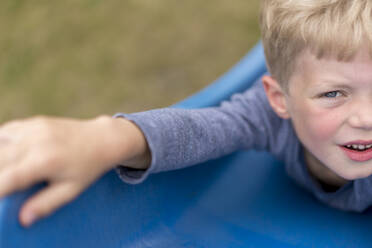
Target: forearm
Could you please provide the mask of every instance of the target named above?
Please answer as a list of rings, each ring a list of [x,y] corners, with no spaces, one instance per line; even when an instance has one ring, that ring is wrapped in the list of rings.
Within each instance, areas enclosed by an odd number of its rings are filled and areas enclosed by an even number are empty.
[[[184,168],[193,165],[228,154],[236,150],[247,149],[268,150],[270,142],[275,141],[275,136],[270,136],[268,131],[273,126],[280,126],[279,119],[272,110],[267,101],[266,96],[261,84],[256,84],[253,88],[243,93],[234,95],[229,101],[224,101],[217,107],[198,109],[187,109],[169,108],[157,109],[131,114],[116,114],[117,117],[123,117],[134,122],[140,127],[146,138],[151,152],[151,164],[148,172],[154,173]],[[269,137],[273,137],[270,141]],[[140,178],[137,182],[141,182]]]
[[[93,120],[99,127],[100,132],[99,136],[102,149],[102,155],[106,161],[107,166],[111,169],[118,165],[121,165],[137,169],[147,169],[151,162],[151,155],[145,138],[141,130],[132,122],[123,118],[113,118],[110,116],[102,115]]]
[[[237,115],[228,113],[222,108],[208,108],[191,110],[187,109],[163,108],[138,113],[128,114],[116,114],[136,123],[145,135],[151,152],[151,161],[150,172],[154,173],[184,168],[193,165],[228,154],[236,150],[251,147],[252,137],[252,133],[249,129],[249,125],[244,125]],[[133,177],[140,178],[136,174],[128,177]]]
[[[241,94],[237,94],[229,101],[225,101],[218,107],[195,109],[164,108],[129,114],[117,113],[115,117],[132,121],[138,126],[145,136],[151,155],[151,163],[146,171],[135,171],[118,166],[118,173],[124,182],[135,184],[143,182],[150,174],[183,168],[225,155],[240,149],[248,149],[269,150],[270,144],[275,143],[275,136],[270,136],[269,130],[274,126],[278,127],[282,125],[268,103],[262,85],[257,84],[253,88]]]

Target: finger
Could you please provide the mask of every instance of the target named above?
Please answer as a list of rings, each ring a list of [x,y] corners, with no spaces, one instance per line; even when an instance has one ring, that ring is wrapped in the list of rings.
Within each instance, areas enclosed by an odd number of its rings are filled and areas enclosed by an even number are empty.
[[[49,215],[62,206],[66,204],[76,198],[81,191],[76,185],[69,183],[56,183],[52,184],[45,189],[33,196],[23,205],[19,215],[19,218],[22,225],[26,227],[31,225],[32,223],[41,218]]]
[[[0,170],[0,198],[10,194],[16,191],[23,190],[31,186],[41,180],[40,176],[43,176],[40,172],[35,174],[35,171],[31,171],[32,168],[28,167],[16,166],[10,167],[12,166]]]

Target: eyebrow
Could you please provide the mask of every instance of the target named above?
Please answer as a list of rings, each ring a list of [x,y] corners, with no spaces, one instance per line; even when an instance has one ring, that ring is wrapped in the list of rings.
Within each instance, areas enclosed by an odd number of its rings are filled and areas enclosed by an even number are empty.
[[[323,81],[321,82],[323,83],[314,84],[313,87],[320,88],[330,87],[335,88],[352,89],[352,87],[348,84],[337,82],[330,80],[325,80]],[[329,84],[324,84],[327,83]]]

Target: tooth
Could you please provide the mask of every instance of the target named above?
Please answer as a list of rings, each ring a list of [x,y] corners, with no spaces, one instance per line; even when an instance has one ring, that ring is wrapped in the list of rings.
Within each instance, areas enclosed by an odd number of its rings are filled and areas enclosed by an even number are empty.
[[[347,145],[348,149],[349,148],[353,147],[351,145]]]
[[[354,144],[351,146],[355,149],[359,148],[358,147],[358,145]]]
[[[367,148],[371,148],[372,146],[372,144],[370,144],[365,147]]]
[[[365,146],[363,145],[359,145],[358,148],[361,149],[365,149]]]

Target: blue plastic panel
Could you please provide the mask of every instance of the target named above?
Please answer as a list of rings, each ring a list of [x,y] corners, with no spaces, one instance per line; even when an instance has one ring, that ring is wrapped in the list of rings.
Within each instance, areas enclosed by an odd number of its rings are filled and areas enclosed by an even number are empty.
[[[134,186],[123,184],[112,171],[106,175],[75,201],[48,218],[37,223],[30,229],[20,228],[16,217],[21,203],[31,191],[15,194],[2,203],[2,214],[1,247],[157,247],[161,248],[166,247],[289,247],[370,247],[372,239],[369,230],[371,226],[371,213],[359,214],[338,211],[321,204],[307,192],[297,186],[285,175],[283,165],[267,154],[251,151],[233,154],[223,158],[186,169],[158,174],[154,175],[142,184]]]

